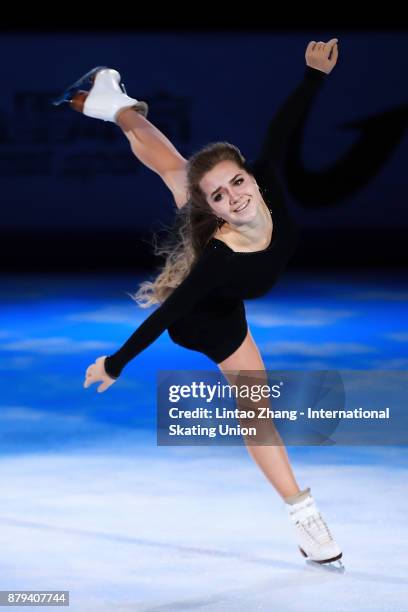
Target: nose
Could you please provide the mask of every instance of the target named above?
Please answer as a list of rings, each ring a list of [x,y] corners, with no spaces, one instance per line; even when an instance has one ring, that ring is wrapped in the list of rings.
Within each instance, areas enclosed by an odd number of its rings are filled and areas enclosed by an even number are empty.
[[[229,195],[231,204],[235,205],[235,204],[239,203],[239,202],[241,198],[241,194],[237,191],[236,191],[232,188],[230,191]]]

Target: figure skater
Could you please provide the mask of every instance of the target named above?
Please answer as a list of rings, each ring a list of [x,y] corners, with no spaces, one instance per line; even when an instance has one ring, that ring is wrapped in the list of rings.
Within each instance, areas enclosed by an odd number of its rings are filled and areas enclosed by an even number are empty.
[[[223,142],[209,144],[186,161],[166,137],[147,119],[148,105],[127,95],[116,70],[104,67],[94,68],[66,90],[53,104],[66,102],[86,116],[116,123],[128,139],[133,153],[141,162],[160,176],[172,193],[177,207],[174,230],[156,254],[166,255],[165,263],[154,281],[144,281],[133,298],[142,307],[160,305],[113,355],[98,357],[87,369],[84,387],[100,382],[97,392],[104,392],[117,381],[125,365],[158,338],[166,329],[174,342],[188,349],[202,352],[214,362],[229,381],[235,381],[234,372],[254,372],[259,377],[266,377],[264,363],[247,323],[243,300],[256,298],[267,293],[275,283],[291,257],[296,246],[298,230],[287,209],[281,181],[281,174],[287,143],[338,59],[338,40],[334,38],[325,43],[310,41],[305,52],[306,65],[303,79],[280,108],[271,123],[257,161],[251,168],[235,145]],[[325,564],[339,560],[343,554],[317,507],[309,487],[301,490],[297,483],[284,445],[247,445],[248,451],[285,503],[292,521],[300,551],[310,561]],[[90,90],[82,89],[87,82]]]

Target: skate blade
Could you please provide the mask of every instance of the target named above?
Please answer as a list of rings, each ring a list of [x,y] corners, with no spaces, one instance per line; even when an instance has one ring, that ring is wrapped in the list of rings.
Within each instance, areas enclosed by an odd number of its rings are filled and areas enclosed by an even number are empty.
[[[345,572],[345,567],[342,562],[338,560],[326,563],[317,562],[307,559],[306,564],[311,567],[328,572],[332,572],[342,574]]]
[[[57,106],[63,103],[71,101],[75,93],[79,90],[83,88],[83,86],[92,85],[96,75],[99,71],[108,68],[105,66],[99,66],[94,68],[82,76],[76,81],[72,84],[59,96],[51,101],[52,105]]]
[[[299,548],[300,552],[306,560],[307,565],[313,567],[322,569],[327,571],[339,573],[344,573],[345,567],[341,561],[342,553],[336,557],[322,561],[318,561],[310,560],[304,550],[300,546]]]

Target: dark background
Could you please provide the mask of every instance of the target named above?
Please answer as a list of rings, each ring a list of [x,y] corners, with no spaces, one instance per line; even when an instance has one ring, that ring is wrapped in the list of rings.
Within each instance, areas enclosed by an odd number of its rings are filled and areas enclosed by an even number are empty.
[[[175,208],[170,194],[159,178],[134,158],[118,126],[76,114],[67,107],[52,108],[50,99],[96,64],[118,68],[130,96],[148,101],[150,108],[149,119],[166,133],[185,157],[210,141],[227,140],[237,144],[248,159],[255,159],[268,123],[274,112],[303,77],[305,47],[310,40],[339,39],[339,60],[316,99],[299,137],[290,142],[285,178],[290,208],[302,227],[302,240],[292,266],[403,266],[408,225],[407,134],[408,35],[401,20],[383,18],[350,22],[338,15],[330,19],[283,18],[271,27],[260,13],[249,16],[235,13],[217,20],[209,9],[198,19],[186,15],[157,18],[149,15],[111,16],[104,23],[99,15],[79,20],[69,10],[61,22],[30,23],[29,16],[9,18],[0,38],[2,95],[0,104],[1,258],[3,270],[36,269],[52,270],[127,269],[149,268],[156,262],[150,244],[152,233],[172,224]]]

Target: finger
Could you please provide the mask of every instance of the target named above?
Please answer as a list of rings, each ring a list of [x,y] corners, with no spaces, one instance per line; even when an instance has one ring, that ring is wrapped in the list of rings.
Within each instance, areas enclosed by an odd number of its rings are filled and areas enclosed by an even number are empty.
[[[317,43],[315,43],[317,42],[312,40],[312,41],[309,42],[307,47],[306,50],[306,54],[313,50],[315,47]]]
[[[86,376],[88,376],[92,375],[94,368],[94,366],[92,365],[88,367],[86,371]]]
[[[325,46],[324,50],[324,54],[327,59],[330,55],[332,51],[334,51],[336,48],[338,40],[336,39],[331,39]]]
[[[335,63],[337,61],[338,55],[338,48],[336,44],[333,48],[331,58],[329,59]]]
[[[103,392],[110,386],[109,383],[105,382],[104,382],[97,388],[97,392],[99,393]]]

